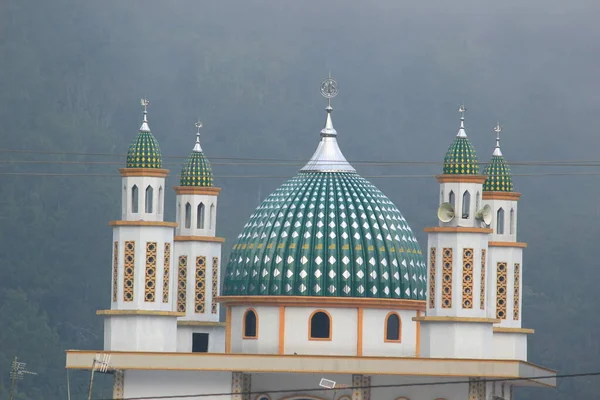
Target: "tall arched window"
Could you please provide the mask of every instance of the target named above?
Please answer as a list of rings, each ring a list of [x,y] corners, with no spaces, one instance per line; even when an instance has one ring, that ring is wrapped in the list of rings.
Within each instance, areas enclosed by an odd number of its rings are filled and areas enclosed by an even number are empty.
[[[203,203],[201,202],[197,207],[197,229],[204,229],[205,213],[205,207]]]
[[[509,228],[510,230],[510,234],[513,235],[515,231],[515,214],[514,209],[511,208],[510,213],[510,223]]]
[[[162,214],[163,204],[163,190],[162,185],[160,188],[159,186],[158,203],[158,214]]]
[[[150,186],[148,186],[145,191],[145,213],[152,213],[153,211],[153,188]]]
[[[309,319],[309,340],[331,340],[332,336],[331,316],[325,311],[319,310],[312,313]]]
[[[131,190],[132,194],[131,199],[132,203],[131,205],[132,213],[138,213],[139,196],[138,189],[137,185],[134,185]]]
[[[449,203],[451,203],[455,208],[455,195],[453,191],[450,191],[449,196]]]
[[[211,204],[210,208],[209,219],[209,229],[213,229],[215,218],[215,208],[214,204]]]
[[[391,312],[386,316],[385,323],[385,333],[384,342],[401,342],[401,320],[399,315],[395,312]]]
[[[466,190],[463,194],[462,203],[462,217],[463,219],[467,219],[469,218],[470,204],[470,192]]]
[[[243,322],[243,339],[256,339],[258,336],[258,318],[255,310],[249,309],[244,313]]]
[[[504,234],[504,210],[500,207],[497,212],[496,231],[497,234]]]
[[[185,208],[185,227],[186,229],[190,229],[191,227],[191,207],[190,203],[186,203]]]

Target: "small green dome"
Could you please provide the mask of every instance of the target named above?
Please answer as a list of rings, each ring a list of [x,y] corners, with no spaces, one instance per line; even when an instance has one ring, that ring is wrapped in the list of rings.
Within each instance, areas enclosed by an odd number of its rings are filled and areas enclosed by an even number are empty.
[[[126,168],[154,168],[158,169],[162,168],[162,158],[159,144],[151,132],[146,117],[146,112],[144,112],[144,120],[137,135],[131,144],[128,150]]]
[[[461,123],[459,131],[456,137],[448,149],[444,159],[443,173],[446,174],[469,175],[479,175],[480,171],[477,157],[475,149],[470,140],[467,136],[464,129],[464,118],[461,118]]]
[[[213,187],[213,175],[210,163],[202,151],[193,151],[189,157],[181,172],[180,186]]]
[[[483,191],[491,191],[514,192],[511,170],[503,155],[500,148],[500,140],[499,135],[501,128],[498,123],[495,130],[498,134],[496,141],[496,146],[491,160],[484,169],[484,174],[487,178],[483,185]]]

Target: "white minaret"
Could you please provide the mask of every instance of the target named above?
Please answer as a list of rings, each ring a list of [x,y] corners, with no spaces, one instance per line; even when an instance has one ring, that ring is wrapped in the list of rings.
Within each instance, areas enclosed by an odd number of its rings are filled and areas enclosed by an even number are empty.
[[[144,99],[142,103],[144,110],[144,118],[138,134],[129,148],[126,168],[120,169],[122,180],[122,218],[109,224],[113,229],[112,279],[111,302],[110,310],[101,310],[96,313],[105,317],[105,350],[120,351],[175,351],[176,321],[178,314],[174,312],[174,296],[171,289],[173,277],[172,259],[173,229],[177,224],[163,221],[165,179],[169,171],[162,168],[162,160],[158,143],[150,131],[147,118],[148,101]]]
[[[500,147],[500,137],[501,127],[498,123],[494,129],[496,133],[496,144],[491,160],[486,167],[484,173],[487,177],[484,187],[483,202],[491,207],[493,219],[490,227],[494,230],[489,239],[487,292],[487,300],[488,316],[499,320],[494,329],[495,347],[496,356],[502,358],[516,358],[526,360],[526,335],[534,332],[529,329],[522,329],[522,279],[523,273],[522,252],[527,244],[517,241],[517,205],[521,194],[514,191],[510,168],[505,160]]]
[[[176,187],[177,226],[175,240],[174,263],[176,270],[176,280],[173,284],[176,295],[176,310],[184,314],[178,321],[178,352],[224,352],[224,324],[219,322],[219,314],[220,308],[217,299],[220,293],[220,274],[222,238],[216,237],[217,200],[220,189],[213,186],[213,176],[210,164],[203,152],[200,143],[200,129],[202,125],[199,121],[196,125],[198,130],[195,145],[181,173],[180,186]]]
[[[483,212],[481,198],[485,176],[480,175],[478,162],[475,150],[466,134],[464,126],[464,115],[465,109],[462,105],[459,110],[461,114],[459,131],[446,154],[444,162],[444,173],[436,177],[440,185],[439,208],[438,212],[439,226],[425,229],[428,234],[428,295],[426,316],[420,318],[422,326],[421,356],[428,357],[485,358],[491,356],[492,324],[496,321],[487,317],[485,299],[485,276],[486,258],[490,229],[485,226],[484,220],[488,221],[489,217]]]

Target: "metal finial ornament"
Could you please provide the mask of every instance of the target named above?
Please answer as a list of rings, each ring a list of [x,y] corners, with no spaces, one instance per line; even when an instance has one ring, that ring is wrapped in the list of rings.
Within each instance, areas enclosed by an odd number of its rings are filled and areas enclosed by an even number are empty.
[[[459,108],[458,110],[461,115],[460,120],[460,125],[459,130],[457,134],[457,138],[458,137],[466,138],[467,136],[464,127],[464,116],[466,109],[466,108],[463,103]]]
[[[459,113],[461,113],[461,119],[464,119],[464,114],[466,111],[467,110],[465,106],[464,105],[463,103],[459,108]]]
[[[502,156],[502,153],[500,147],[500,134],[502,130],[502,128],[499,123],[499,120],[494,128],[494,132],[496,133],[496,144],[495,149],[493,153],[494,156]]]
[[[202,122],[199,119],[195,124],[196,129],[197,127],[196,141],[195,145],[193,149],[194,152],[202,152],[202,149],[200,143],[200,130],[203,126]]]
[[[320,89],[322,96],[328,99],[330,105],[330,99],[336,97],[339,91],[338,87],[338,83],[330,76],[323,81],[322,81]]]
[[[147,107],[149,104],[149,100],[145,99],[147,98],[141,98],[140,103],[143,108],[143,122],[140,131],[145,131],[149,132],[150,130],[148,125],[147,114]]]

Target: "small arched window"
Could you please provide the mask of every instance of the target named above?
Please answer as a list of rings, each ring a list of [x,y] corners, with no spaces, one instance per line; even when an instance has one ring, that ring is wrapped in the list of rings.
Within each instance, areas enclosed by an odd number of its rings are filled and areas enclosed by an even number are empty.
[[[215,218],[215,208],[214,204],[211,204],[210,208],[209,219],[209,229],[213,229]]]
[[[244,313],[243,322],[243,339],[256,339],[258,336],[258,318],[255,310],[249,309]]]
[[[503,208],[499,208],[497,212],[496,231],[497,234],[504,234],[504,212]]]
[[[163,190],[162,185],[160,188],[159,186],[158,201],[158,214],[162,214],[163,213],[162,208],[163,210]]]
[[[384,342],[401,342],[401,320],[399,315],[395,312],[391,312],[386,316],[385,323],[385,335]]]
[[[312,313],[309,320],[309,340],[331,340],[332,336],[332,332],[331,319],[330,315],[324,311],[320,310]]]
[[[205,207],[203,203],[200,203],[197,207],[197,225],[197,229],[204,229],[205,213]]]
[[[131,195],[131,200],[132,204],[131,205],[132,213],[138,213],[139,196],[138,189],[137,185],[134,185],[131,190],[132,196]]]
[[[153,188],[150,186],[148,186],[145,191],[145,213],[152,213],[153,211]]]
[[[470,204],[470,192],[466,190],[463,194],[462,203],[462,217],[463,219],[467,219],[469,218]]]
[[[185,227],[186,229],[190,229],[191,227],[191,207],[190,203],[186,203],[185,208]]]
[[[509,227],[510,231],[510,234],[513,235],[515,231],[515,214],[514,209],[511,209],[510,212],[510,223]]]
[[[450,191],[449,196],[449,203],[451,203],[455,208],[455,195],[453,191]]]

